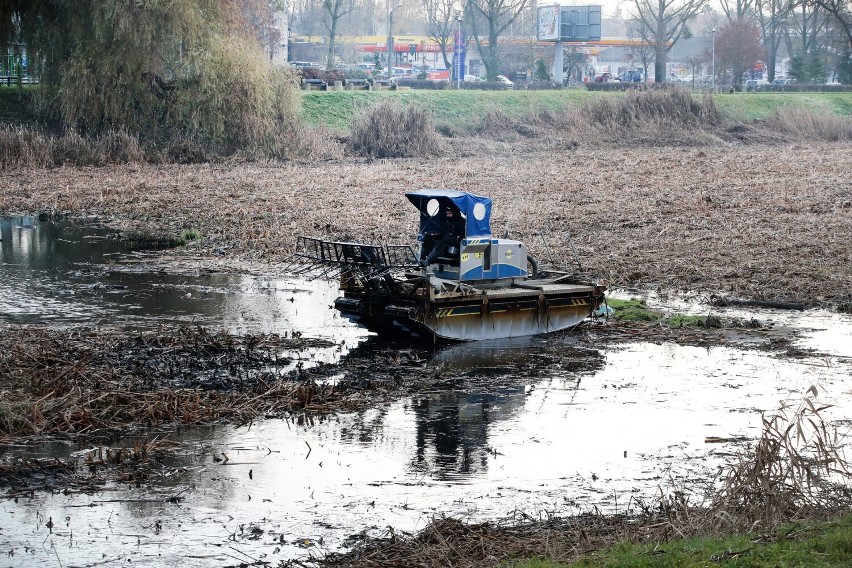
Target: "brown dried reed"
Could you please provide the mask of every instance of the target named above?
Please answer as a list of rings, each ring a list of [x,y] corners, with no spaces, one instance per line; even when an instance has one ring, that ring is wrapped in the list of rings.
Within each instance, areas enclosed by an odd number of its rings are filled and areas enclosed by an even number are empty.
[[[326,344],[319,340],[273,336],[231,336],[226,333],[210,334],[201,328],[193,330],[185,329],[174,335],[145,334],[130,337],[110,332],[78,329],[71,333],[41,329],[0,330],[0,440],[57,434],[72,435],[125,428],[129,425],[155,426],[166,423],[208,423],[223,420],[245,422],[257,416],[300,410],[328,410],[335,404],[346,406],[347,402],[334,385],[318,385],[298,371],[286,376],[270,370],[288,362],[278,358],[276,349],[302,349]],[[222,377],[221,369],[231,370]]]
[[[825,112],[816,112],[803,109],[796,109],[788,107],[782,107],[770,118],[764,121],[767,126],[785,134],[808,140],[823,140],[833,142],[852,141],[852,118],[845,116],[840,116]]]
[[[796,405],[782,403],[778,411],[762,418],[762,433],[755,445],[739,455],[737,460],[728,466],[722,476],[722,484],[715,495],[710,508],[716,520],[724,530],[769,530],[781,524],[817,514],[848,509],[852,503],[852,494],[848,483],[852,478],[852,471],[841,451],[847,440],[827,424],[820,413],[833,406],[816,402],[817,387],[811,386],[802,401]]]
[[[416,566],[422,568],[505,566],[514,559],[544,558],[553,562],[571,562],[584,553],[613,544],[621,540],[647,540],[649,536],[664,533],[666,528],[648,518],[641,519],[593,514],[535,520],[522,513],[496,522],[468,523],[453,518],[435,518],[417,534],[399,533],[389,527],[385,536],[376,538],[358,537],[351,551],[344,553],[332,553],[315,561],[316,565],[325,567],[356,566],[364,568],[398,566]]]
[[[60,136],[43,133],[30,127],[20,126],[0,126],[0,169],[27,167],[41,168],[59,166],[65,164],[80,166],[135,163],[143,161],[145,156],[136,137],[120,130],[109,130],[95,137],[87,138],[72,130],[68,130]]]
[[[348,142],[348,150],[354,155],[377,158],[422,157],[436,156],[442,154],[442,145],[431,114],[427,109],[417,106],[402,106],[396,101],[385,99],[367,108],[354,120]]]

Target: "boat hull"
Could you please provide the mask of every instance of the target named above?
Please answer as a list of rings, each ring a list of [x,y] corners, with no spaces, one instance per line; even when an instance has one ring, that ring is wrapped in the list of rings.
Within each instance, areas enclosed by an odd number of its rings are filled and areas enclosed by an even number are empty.
[[[475,295],[430,298],[419,302],[400,298],[377,298],[348,292],[334,304],[341,314],[374,331],[402,333],[417,337],[435,338],[459,341],[472,341],[518,337],[550,333],[575,327],[590,315],[603,300],[603,288],[590,285],[562,285],[527,286],[500,290],[484,290]]]

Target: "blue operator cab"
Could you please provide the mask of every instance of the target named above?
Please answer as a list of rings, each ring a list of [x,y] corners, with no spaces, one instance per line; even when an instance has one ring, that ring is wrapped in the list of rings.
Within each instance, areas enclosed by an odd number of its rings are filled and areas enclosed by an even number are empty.
[[[424,270],[439,278],[468,283],[510,283],[516,279],[527,278],[527,247],[518,241],[493,238],[490,225],[492,201],[488,198],[461,191],[432,189],[406,193],[406,198],[420,210],[419,230],[417,239],[420,243],[419,261]]]

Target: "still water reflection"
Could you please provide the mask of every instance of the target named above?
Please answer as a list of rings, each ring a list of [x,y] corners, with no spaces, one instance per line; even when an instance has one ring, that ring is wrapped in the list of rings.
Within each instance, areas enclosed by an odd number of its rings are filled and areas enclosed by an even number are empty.
[[[307,335],[353,344],[366,337],[367,333],[352,325],[331,308],[337,293],[335,287],[327,283],[216,274],[181,275],[130,270],[133,265],[118,260],[131,260],[145,253],[131,251],[126,243],[117,239],[113,231],[93,221],[65,220],[54,222],[39,222],[28,217],[0,218],[0,323],[48,323],[54,325],[93,325],[145,330],[195,324],[225,329],[234,333],[283,333],[295,330]]]
[[[534,516],[546,512],[567,514],[597,507],[605,511],[623,510],[632,497],[651,497],[672,478],[699,495],[715,470],[737,448],[736,444],[705,444],[705,437],[753,437],[758,434],[760,411],[775,409],[778,400],[800,397],[811,384],[819,384],[821,400],[840,401],[852,386],[850,362],[838,358],[827,365],[812,359],[782,360],[765,353],[638,343],[604,351],[579,349],[564,340],[532,339],[503,364],[472,367],[470,354],[441,352],[437,364],[450,373],[456,357],[467,379],[451,390],[418,394],[371,410],[323,419],[268,420],[246,428],[223,427],[182,429],[169,435],[184,448],[166,461],[165,471],[140,488],[111,482],[93,496],[75,492],[33,495],[0,503],[1,551],[15,550],[14,565],[33,565],[61,558],[64,565],[92,565],[104,559],[199,567],[249,556],[272,561],[341,547],[346,536],[365,529],[377,535],[390,526],[398,530],[417,530],[435,515],[447,514],[475,520],[497,518],[518,510]],[[533,376],[522,371],[558,352],[574,363]],[[39,454],[67,455],[77,448],[40,447]],[[186,499],[176,504],[165,500],[177,493]],[[52,534],[44,525],[49,517],[55,524]]]

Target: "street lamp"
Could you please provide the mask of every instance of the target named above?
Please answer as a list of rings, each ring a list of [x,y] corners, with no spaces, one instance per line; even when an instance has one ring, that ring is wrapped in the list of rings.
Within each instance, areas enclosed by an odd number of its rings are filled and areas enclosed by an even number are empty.
[[[392,75],[392,64],[394,44],[393,35],[393,12],[402,5],[399,3],[391,9],[389,1],[388,3],[388,26],[387,49],[387,78],[390,79]]]
[[[461,28],[462,20],[460,16],[456,16],[457,24],[457,38],[454,46],[456,53],[456,64],[457,86],[457,90],[460,90],[461,74],[462,67],[461,58],[463,52],[461,48],[462,36]]]
[[[716,91],[715,62],[715,41],[716,27],[714,26],[712,30],[712,66],[711,70],[712,76],[712,91],[715,95]]]

